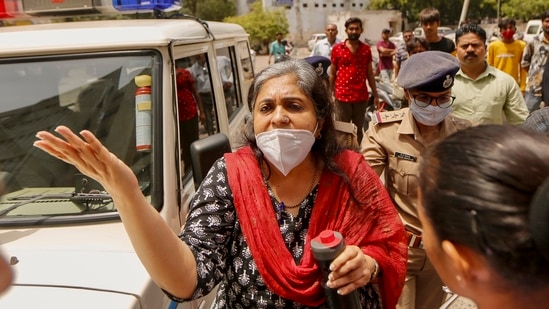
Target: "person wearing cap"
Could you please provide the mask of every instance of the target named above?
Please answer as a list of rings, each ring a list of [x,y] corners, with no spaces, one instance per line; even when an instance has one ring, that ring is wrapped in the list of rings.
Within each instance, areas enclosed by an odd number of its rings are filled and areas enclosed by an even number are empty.
[[[334,126],[336,130],[336,137],[339,143],[343,146],[350,149],[357,150],[359,149],[359,146],[357,138],[357,127],[351,122],[345,122],[334,120]],[[322,56],[312,56],[304,58],[314,69],[317,74],[321,77],[323,82],[329,91],[329,79],[327,71],[331,63],[330,59]]]
[[[417,308],[438,309],[443,301],[445,294],[442,289],[442,282],[426,256],[422,241],[422,227],[417,214],[419,161],[426,147],[460,130],[471,126],[471,122],[451,115],[454,98],[451,93],[455,75],[459,68],[458,60],[448,53],[437,51],[426,51],[409,58],[402,66],[398,79],[399,85],[403,88],[410,107],[394,111],[374,113],[373,123],[366,132],[361,145],[362,154],[378,175],[383,176],[385,185],[395,205],[406,228],[408,247],[408,267],[405,287],[398,304],[397,308]]]
[[[391,30],[387,28],[383,28],[381,36],[383,38],[376,43],[376,47],[378,51],[379,59],[378,63],[380,75],[381,78],[384,82],[389,83],[392,81],[394,73],[394,66],[393,59],[397,49],[395,44],[388,39],[391,33]]]
[[[314,69],[317,74],[321,77],[327,88],[329,91],[329,81],[328,70],[331,63],[330,59],[326,57],[322,56],[310,56],[305,58],[304,58]]]
[[[453,91],[456,98],[453,107],[455,115],[471,121],[476,124],[499,124],[506,123],[514,125],[521,125],[528,115],[528,109],[518,84],[512,76],[489,65],[486,60],[486,31],[476,24],[466,24],[458,29],[455,36],[457,47],[456,54],[461,67],[457,74]]]

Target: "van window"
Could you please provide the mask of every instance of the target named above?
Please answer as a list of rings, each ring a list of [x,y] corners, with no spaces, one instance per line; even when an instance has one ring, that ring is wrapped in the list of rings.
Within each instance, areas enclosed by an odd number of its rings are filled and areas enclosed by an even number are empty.
[[[234,48],[224,47],[216,50],[217,58],[217,66],[222,84],[223,88],[223,93],[225,101],[228,118],[231,119],[236,110],[242,106],[241,94],[239,90],[239,81],[236,66],[236,56]]]
[[[541,33],[542,33],[542,24],[541,20],[529,20],[527,24],[525,29],[523,38],[525,42],[529,42],[537,35]]]
[[[540,28],[540,25],[534,24],[531,25],[530,24],[526,30],[526,34],[535,35],[537,34]]]
[[[194,78],[199,95],[200,101],[204,110],[205,118],[204,122],[200,127],[200,134],[209,136],[219,132],[219,128],[217,118],[217,112],[210,73],[211,71],[206,53],[200,54],[193,57],[189,70]]]
[[[241,66],[242,66],[243,78],[246,84],[245,86],[248,86],[248,83],[252,83],[251,82],[254,76],[253,65],[254,65],[253,60],[250,55],[250,48],[247,41],[242,41],[238,43],[237,47],[239,51]],[[247,89],[248,87],[243,87]]]
[[[219,132],[218,127],[217,115],[212,86],[209,66],[206,52],[192,56],[178,59],[175,62],[176,67],[177,105],[178,109],[179,139],[181,151],[182,169],[186,178],[190,175],[191,165],[190,147],[191,143],[199,139]]]
[[[179,132],[179,141],[181,153],[181,170],[185,182],[191,179],[192,163],[191,165],[190,145],[195,141],[220,132],[219,126],[220,124],[219,117],[225,114],[219,112],[223,105],[216,104],[215,97],[222,96],[227,115],[226,121],[236,121],[236,117],[242,108],[247,108],[245,103],[247,94],[243,92],[243,88],[248,87],[254,75],[252,61],[250,57],[249,46],[247,42],[240,42],[235,46],[216,48],[216,55],[215,64],[217,68],[217,73],[212,73],[208,59],[208,53],[197,54],[179,58],[175,60],[175,78],[177,89],[177,101]],[[222,86],[217,88],[212,87],[214,77],[221,82]],[[243,70],[239,73],[238,64],[239,60]],[[199,115],[202,109],[203,116]]]
[[[237,46],[238,50],[238,54],[240,57],[240,62],[242,69],[242,78],[244,85],[238,89],[241,89],[246,92],[241,94],[244,106],[244,108],[247,108],[247,91],[249,88],[255,75],[254,70],[254,56],[250,54],[251,49],[247,41],[240,41]]]
[[[62,190],[79,193],[88,193],[93,190],[100,192],[104,190],[99,186],[86,186],[80,174],[76,169],[32,146],[37,130],[52,130],[59,125],[65,125],[74,131],[89,130],[112,152],[134,170],[145,195],[149,195],[152,187],[152,146],[150,139],[155,111],[155,103],[160,97],[157,89],[159,70],[154,63],[161,63],[160,54],[144,50],[143,52],[97,54],[82,56],[70,55],[40,58],[24,58],[8,61],[0,61],[0,90],[3,94],[0,110],[0,148],[4,150],[0,158],[0,169],[7,193],[19,191],[18,197],[23,199],[37,192],[72,194]],[[74,219],[76,215],[82,216],[93,213],[116,213],[112,200],[104,199],[91,201],[81,200],[67,200],[55,204],[31,203],[9,212],[8,216],[31,217],[56,215]],[[143,119],[148,119],[144,126],[139,126],[136,120],[141,112],[136,110],[136,85],[135,78],[139,76],[147,76],[153,85],[148,97],[149,103]],[[152,203],[158,206],[153,198]]]
[[[417,37],[424,37],[424,33],[423,28],[419,27],[414,29],[414,36]]]

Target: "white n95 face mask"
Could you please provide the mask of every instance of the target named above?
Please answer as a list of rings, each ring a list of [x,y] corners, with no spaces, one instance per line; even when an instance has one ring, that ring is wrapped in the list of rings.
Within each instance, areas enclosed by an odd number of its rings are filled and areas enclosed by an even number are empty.
[[[439,106],[429,105],[425,107],[419,107],[416,103],[411,102],[410,106],[410,110],[412,113],[416,121],[428,126],[434,126],[442,122],[452,111],[452,107],[444,108],[440,108]]]
[[[315,141],[314,134],[307,130],[293,129],[276,129],[269,131],[260,133],[256,135],[256,139],[257,145],[264,155],[266,159],[278,169],[285,176],[294,168],[304,160],[310,151]]]

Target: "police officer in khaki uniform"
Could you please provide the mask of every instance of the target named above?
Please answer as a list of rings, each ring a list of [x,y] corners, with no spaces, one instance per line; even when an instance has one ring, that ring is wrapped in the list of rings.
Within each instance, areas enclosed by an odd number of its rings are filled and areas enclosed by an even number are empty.
[[[354,150],[358,151],[360,147],[358,143],[357,136],[357,127],[351,122],[347,122],[339,121],[334,119],[334,126],[336,130],[336,137],[342,146]],[[329,89],[329,82],[328,69],[331,64],[331,60],[323,56],[310,56],[303,59],[312,65],[316,72],[322,79],[327,89]]]
[[[438,309],[443,302],[445,294],[442,289],[443,283],[428,260],[422,245],[421,235],[422,229],[417,213],[418,189],[418,162],[424,150],[428,145],[472,124],[468,120],[460,119],[451,115],[453,100],[451,90],[455,75],[459,69],[459,61],[450,54],[438,51],[426,51],[409,58],[403,65],[399,74],[398,83],[404,90],[410,108],[386,112],[377,112],[361,144],[361,151],[368,162],[379,175],[384,175],[385,185],[397,208],[407,230],[409,246],[408,269],[406,283],[397,308],[404,309]]]

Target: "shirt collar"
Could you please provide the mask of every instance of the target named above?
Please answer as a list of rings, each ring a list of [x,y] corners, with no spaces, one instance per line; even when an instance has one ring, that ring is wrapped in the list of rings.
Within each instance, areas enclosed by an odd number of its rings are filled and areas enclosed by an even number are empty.
[[[479,80],[490,75],[496,76],[495,68],[484,62],[486,65],[485,71],[481,73],[475,80]],[[458,72],[456,73],[456,77],[459,77],[457,76],[467,79],[472,80],[469,76],[464,73],[461,68],[460,68]]]

